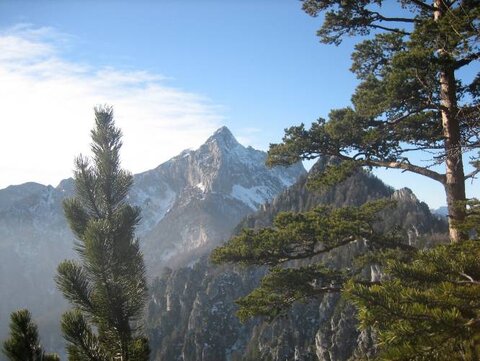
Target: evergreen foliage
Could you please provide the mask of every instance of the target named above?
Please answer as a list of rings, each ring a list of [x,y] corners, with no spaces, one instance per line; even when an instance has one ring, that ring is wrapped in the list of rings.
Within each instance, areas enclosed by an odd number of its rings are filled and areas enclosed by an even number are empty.
[[[213,252],[211,258],[214,263],[237,263],[247,265],[270,265],[270,271],[262,280],[260,286],[244,297],[236,301],[239,306],[238,317],[243,321],[256,316],[265,316],[270,320],[283,315],[296,302],[306,302],[313,298],[321,298],[327,293],[340,292],[358,308],[358,316],[361,328],[373,328],[378,338],[379,353],[376,359],[385,360],[479,360],[480,351],[480,240],[473,240],[436,246],[430,249],[418,249],[401,241],[406,237],[398,230],[386,235],[377,226],[390,203],[382,200],[368,203],[360,207],[347,207],[341,208],[319,207],[311,211],[299,213],[286,212],[278,215],[272,227],[258,230],[247,229]],[[342,269],[328,262],[328,258],[317,258],[334,250],[344,251],[356,243],[358,254],[348,269]],[[468,216],[461,228],[478,233],[480,226],[479,202],[470,201],[468,207]],[[382,270],[380,279],[372,279],[368,271],[373,264]],[[296,263],[303,260],[308,263]]]
[[[372,256],[366,257],[348,269],[336,269],[322,262],[315,262],[315,257],[322,256],[333,250],[342,248],[361,241],[366,252],[383,251],[408,253],[413,252],[414,248],[402,243],[401,233],[384,234],[376,226],[381,219],[380,214],[388,207],[394,206],[393,201],[379,200],[366,203],[359,207],[348,207],[336,208],[321,206],[309,211],[296,213],[284,212],[276,216],[273,227],[258,230],[246,229],[212,252],[211,259],[213,263],[237,263],[245,265],[270,265],[270,273],[264,277],[259,287],[246,296],[236,301],[240,307],[237,314],[241,320],[260,315],[272,318],[284,314],[295,301],[307,301],[313,297],[322,297],[325,293],[342,291],[345,281],[362,272],[364,264],[372,261]],[[295,266],[291,265],[294,260],[311,260],[314,264]]]
[[[291,212],[283,212],[276,216],[273,227],[264,228],[259,230],[245,229],[238,235],[234,237],[225,245],[214,250],[211,255],[212,261],[216,263],[228,262],[245,264],[277,266],[290,260],[311,258],[360,239],[368,238],[370,242],[385,242],[385,236],[375,231],[374,225],[378,218],[378,213],[393,202],[380,200],[367,203],[360,207],[350,207],[334,208],[327,206],[320,206],[310,211],[297,213]]]
[[[442,245],[428,250],[418,251],[408,263],[392,258],[385,262],[385,279],[379,284],[364,284],[350,280],[345,288],[345,294],[359,309],[358,317],[362,328],[372,327],[377,330],[381,352],[378,358],[389,360],[474,360],[480,360],[480,263],[480,241],[464,241],[459,244]]]
[[[349,272],[330,269],[322,264],[316,264],[299,268],[283,268],[275,267],[263,278],[259,287],[246,296],[235,301],[240,306],[237,315],[240,321],[244,322],[253,317],[258,316],[263,316],[270,320],[272,320],[279,316],[284,316],[291,306],[296,302],[307,302],[310,298],[319,297],[328,292],[339,292],[347,278]]]
[[[359,35],[369,37],[356,45],[351,69],[360,81],[352,99],[352,106],[331,111],[327,119],[318,119],[308,130],[303,124],[287,129],[282,144],[271,144],[268,161],[269,165],[290,164],[302,159],[314,159],[321,155],[336,156],[346,162],[329,169],[315,181],[317,185],[329,185],[351,175],[354,169],[362,166],[394,168],[416,173],[439,182],[444,186],[449,207],[450,237],[455,242],[467,237],[454,226],[465,219],[465,208],[456,205],[465,201],[465,181],[478,173],[478,156],[472,158],[472,164],[477,167],[469,174],[465,174],[462,154],[480,148],[480,128],[478,119],[480,114],[480,75],[468,80],[459,79],[455,73],[478,64],[480,56],[480,7],[478,1],[455,1],[435,0],[431,3],[414,0],[402,0],[395,3],[378,0],[303,0],[303,9],[312,16],[324,15],[324,22],[318,34],[323,43],[339,44],[345,36]],[[414,163],[418,152],[423,159],[430,158],[428,163]],[[445,173],[438,172],[430,167],[445,164]]]
[[[480,146],[480,74],[469,80],[459,79],[455,73],[478,63],[480,56],[480,3],[476,1],[456,1],[434,0],[430,3],[419,0],[400,0],[393,3],[380,0],[303,0],[303,9],[312,16],[324,15],[323,25],[318,32],[321,42],[338,45],[345,36],[359,35],[368,37],[356,45],[351,69],[360,81],[352,97],[352,106],[331,111],[327,119],[318,119],[308,130],[303,124],[287,129],[282,143],[270,145],[267,164],[271,166],[292,164],[301,160],[328,156],[340,160],[309,179],[312,186],[322,188],[339,183],[363,167],[384,167],[413,172],[439,182],[444,186],[449,212],[450,245],[441,245],[428,250],[419,250],[402,242],[402,233],[395,230],[383,235],[375,225],[386,204],[381,202],[368,203],[358,208],[318,208],[308,212],[279,214],[272,227],[258,230],[245,230],[212,253],[212,261],[270,266],[270,272],[262,281],[260,287],[238,301],[240,318],[245,319],[258,315],[273,317],[283,314],[293,303],[333,292],[342,292],[358,307],[361,328],[372,327],[377,331],[381,350],[378,358],[388,360],[480,360],[480,296],[479,241],[466,241],[468,234],[477,236],[480,222],[478,202],[466,201],[465,182],[480,172],[478,153],[471,156],[472,173],[466,174],[463,163],[465,152],[475,153]],[[355,244],[362,243],[361,255],[349,269],[338,269],[321,259],[323,254]],[[382,279],[371,279],[366,273],[371,264],[382,267]],[[417,154],[431,158],[427,163],[414,163]],[[432,167],[443,163],[446,171],[442,174]]]
[[[73,361],[81,360],[102,361],[121,357],[123,361],[148,360],[148,343],[136,325],[141,318],[147,295],[147,284],[144,264],[138,241],[134,236],[134,230],[140,219],[140,209],[127,204],[127,195],[133,181],[132,175],[120,167],[119,151],[121,147],[121,131],[115,127],[112,107],[96,107],[95,112],[95,128],[91,131],[92,141],[93,162],[80,155],[75,162],[76,168],[74,172],[76,196],[64,202],[64,211],[69,224],[77,239],[75,247],[81,262],[70,260],[63,261],[58,267],[56,282],[61,291],[74,308],[63,315],[61,325],[67,344],[69,359]]]
[[[32,321],[30,311],[23,309],[12,313],[10,316],[10,337],[3,344],[3,353],[12,361],[58,361],[61,359],[55,354],[48,354],[44,352],[40,343],[36,324]]]

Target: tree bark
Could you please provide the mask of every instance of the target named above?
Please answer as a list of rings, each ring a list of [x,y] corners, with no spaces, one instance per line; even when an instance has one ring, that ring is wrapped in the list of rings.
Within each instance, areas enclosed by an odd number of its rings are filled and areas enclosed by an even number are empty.
[[[439,77],[440,85],[440,105],[443,131],[445,145],[446,165],[445,190],[447,199],[450,238],[452,242],[460,242],[468,237],[458,229],[458,224],[465,220],[466,212],[464,201],[466,200],[464,167],[463,164],[460,125],[457,116],[458,109],[457,105],[456,82],[453,66],[449,62],[445,61],[442,66]],[[434,20],[438,22],[448,9],[444,0],[435,0]],[[439,59],[448,59],[450,56],[447,49],[441,47],[438,51]]]

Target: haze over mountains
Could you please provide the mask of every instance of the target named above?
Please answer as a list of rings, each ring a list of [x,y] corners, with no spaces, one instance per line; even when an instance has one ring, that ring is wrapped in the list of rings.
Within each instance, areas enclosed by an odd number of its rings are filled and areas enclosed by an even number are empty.
[[[312,193],[306,185],[307,174],[301,164],[287,168],[277,167],[269,170],[265,165],[266,153],[239,144],[229,130],[225,127],[218,129],[198,150],[186,150],[156,168],[134,176],[134,185],[129,195],[130,202],[142,208],[142,221],[137,231],[144,254],[151,286],[145,326],[149,336],[153,360],[164,361],[179,360],[186,361],[304,360],[345,361],[358,352],[372,348],[371,335],[358,332],[355,325],[354,310],[333,294],[307,305],[297,304],[287,316],[268,323],[259,319],[241,325],[235,315],[235,299],[246,294],[256,286],[264,270],[225,266],[213,268],[208,261],[209,251],[227,239],[242,227],[262,227],[270,225],[275,215],[281,211],[304,211],[320,204],[343,205],[359,205],[373,199],[391,197],[398,202],[397,209],[387,212],[383,228],[400,226],[408,230],[408,242],[415,242],[420,238],[440,234],[446,230],[446,222],[430,213],[427,205],[419,201],[408,188],[395,191],[370,174],[359,172],[344,182],[320,194]],[[62,200],[75,194],[73,179],[65,179],[56,187],[30,183],[0,189],[0,340],[7,335],[8,315],[14,310],[24,307],[30,309],[39,325],[42,342],[47,350],[59,352],[65,360],[64,346],[59,327],[59,316],[68,305],[56,289],[54,278],[56,267],[62,259],[75,257],[73,250],[74,238],[63,215]],[[347,266],[355,254],[357,245],[328,255],[329,264],[340,267]],[[330,160],[321,158],[309,172],[314,173],[326,166]]]
[[[142,222],[137,230],[137,235],[140,239],[150,277],[158,276],[161,269],[166,266],[179,266],[191,263],[229,237],[233,229],[241,219],[294,183],[305,171],[301,164],[286,168],[267,169],[265,165],[266,153],[239,144],[227,128],[223,127],[218,130],[197,150],[187,150],[156,168],[134,176],[134,185],[129,196],[132,203],[142,207]],[[0,305],[0,340],[6,337],[9,313],[23,307],[30,309],[39,324],[42,340],[49,350],[59,350],[64,346],[59,334],[58,316],[67,306],[57,290],[53,279],[57,265],[62,259],[74,257],[73,246],[74,238],[67,225],[63,215],[62,200],[74,194],[73,179],[65,179],[56,187],[30,183],[8,187],[0,191],[0,286],[2,290]]]

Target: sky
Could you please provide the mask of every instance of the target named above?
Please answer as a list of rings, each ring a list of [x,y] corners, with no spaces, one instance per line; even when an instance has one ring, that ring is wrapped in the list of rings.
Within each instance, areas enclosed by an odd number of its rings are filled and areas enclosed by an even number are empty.
[[[226,125],[242,144],[267,151],[269,143],[280,143],[285,128],[302,123],[309,124],[320,117],[326,117],[331,109],[347,106],[358,80],[349,72],[350,58],[356,39],[347,39],[338,47],[321,44],[315,34],[321,19],[309,17],[301,9],[301,2],[294,0],[222,0],[94,1],[0,0],[0,188],[29,181],[55,185],[72,174],[74,156],[88,153],[94,105],[107,104],[114,106],[116,122],[124,133],[122,153],[123,166],[135,173],[151,169],[188,148],[197,148],[219,127]],[[442,186],[422,177],[389,170],[376,172],[386,183],[398,188],[408,186],[434,209],[445,204]],[[469,194],[478,196],[478,184],[469,185]]]

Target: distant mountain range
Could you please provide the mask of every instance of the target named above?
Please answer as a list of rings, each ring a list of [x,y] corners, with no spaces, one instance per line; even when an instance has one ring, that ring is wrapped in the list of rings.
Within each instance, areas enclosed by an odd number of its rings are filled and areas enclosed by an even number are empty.
[[[235,299],[246,294],[255,287],[265,270],[261,268],[247,268],[226,266],[212,267],[208,260],[209,252],[243,227],[267,227],[279,211],[304,211],[323,203],[337,206],[362,204],[372,199],[391,198],[397,201],[397,207],[387,212],[381,227],[388,229],[399,226],[407,230],[405,241],[410,243],[440,239],[446,230],[446,221],[431,212],[407,187],[396,191],[368,173],[360,172],[325,192],[312,193],[306,185],[309,174],[321,171],[332,159],[321,158],[307,174],[301,164],[270,169],[265,166],[266,153],[239,144],[230,131],[222,126],[197,150],[186,150],[154,169],[135,175],[129,201],[142,208],[142,221],[137,231],[145,258],[149,277],[152,282],[145,324],[152,348],[152,359],[160,361],[196,361],[299,360],[346,361],[358,353],[372,348],[371,334],[357,332],[353,308],[334,294],[308,304],[297,304],[287,316],[268,323],[258,319],[242,325],[235,316]],[[63,341],[60,333],[59,316],[69,306],[56,289],[53,279],[60,260],[76,257],[73,251],[74,238],[63,215],[62,200],[74,195],[74,179],[65,179],[56,187],[30,183],[0,189],[0,339],[6,338],[9,313],[19,308],[29,308],[39,325],[42,342],[47,350],[58,352],[65,358]],[[357,250],[355,245],[327,255],[326,259],[330,265],[341,267],[348,266]],[[379,271],[372,266],[372,274]]]
[[[240,145],[226,126],[217,130],[198,150],[186,150],[156,168],[134,176],[134,185],[129,196],[131,203],[142,207],[142,222],[137,231],[145,257],[149,276],[153,278],[166,266],[175,267],[191,264],[231,235],[233,229],[246,215],[253,212],[295,182],[305,171],[301,163],[288,168],[277,167],[269,170],[265,165],[266,153]],[[62,200],[75,194],[73,179],[65,179],[56,187],[30,183],[0,189],[0,309],[0,340],[6,337],[9,313],[14,310],[25,307],[31,310],[39,325],[43,342],[49,351],[63,349],[63,342],[59,336],[59,314],[68,306],[56,289],[53,279],[57,265],[62,259],[75,257],[73,250],[74,237],[68,228],[63,215]]]
[[[447,217],[448,215],[448,208],[447,206],[443,206],[436,209],[432,210],[432,214],[433,213],[439,216],[443,217]]]

